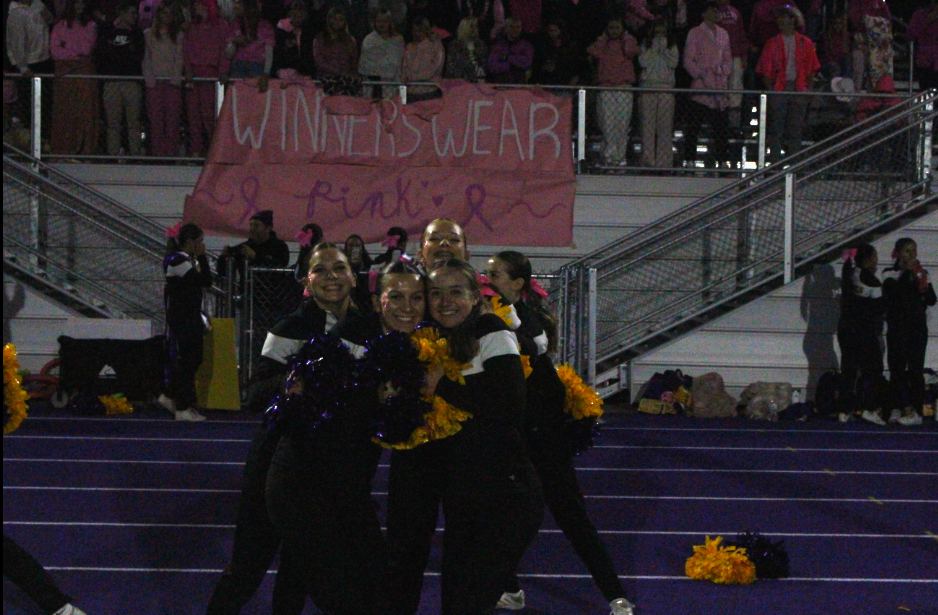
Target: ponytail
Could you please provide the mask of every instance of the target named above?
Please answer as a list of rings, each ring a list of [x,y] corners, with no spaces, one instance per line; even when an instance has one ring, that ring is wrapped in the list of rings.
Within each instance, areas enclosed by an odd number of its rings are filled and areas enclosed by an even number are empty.
[[[548,310],[540,292],[544,292],[532,277],[532,267],[528,258],[522,253],[511,250],[507,250],[496,253],[495,258],[506,264],[508,277],[513,280],[520,278],[524,281],[521,291],[522,300],[535,312],[548,338],[548,353],[557,351],[558,331],[557,318]]]
[[[178,223],[175,226],[168,228],[166,232],[167,238],[167,244],[166,251],[167,255],[181,251],[181,247],[187,244],[187,242],[197,240],[203,237],[204,233],[199,226],[193,223],[184,224]]]

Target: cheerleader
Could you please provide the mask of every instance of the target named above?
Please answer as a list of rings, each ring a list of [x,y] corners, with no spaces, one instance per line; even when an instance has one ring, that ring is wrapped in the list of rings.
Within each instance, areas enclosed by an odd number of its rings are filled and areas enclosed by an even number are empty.
[[[355,283],[347,257],[335,244],[321,243],[313,246],[302,266],[307,273],[304,282],[310,296],[297,311],[275,324],[267,334],[254,383],[250,391],[249,405],[267,407],[273,397],[284,389],[288,360],[313,336],[330,332],[340,324],[350,324],[362,320],[360,313],[349,297]],[[236,615],[252,598],[263,580],[281,545],[281,536],[268,514],[265,490],[271,462],[281,438],[281,432],[260,424],[255,433],[246,461],[241,484],[241,498],[236,519],[232,557],[216,586],[206,611],[207,615]],[[298,614],[302,611],[306,598],[305,586],[286,551],[282,554],[273,592],[273,612],[279,615]]]
[[[527,380],[527,402],[524,434],[531,460],[543,487],[544,501],[558,525],[590,572],[605,599],[609,601],[612,615],[632,615],[634,606],[624,596],[624,591],[607,548],[587,515],[583,494],[576,477],[573,461],[573,450],[566,441],[564,427],[569,423],[564,411],[566,391],[548,352],[556,349],[556,320],[541,302],[546,293],[532,278],[532,267],[527,257],[517,251],[502,251],[488,260],[486,273],[490,283],[517,312],[521,324],[515,331],[524,354],[529,354],[532,371]],[[499,608],[515,610],[524,608],[524,593],[513,570],[504,580],[502,596],[498,604]]]
[[[353,373],[353,357],[347,350],[361,349],[374,332],[371,319],[356,325],[348,320],[334,332],[349,341],[337,350],[343,356],[308,357],[306,361],[294,358],[286,384],[289,394],[279,398],[266,413],[273,429],[281,434],[268,471],[265,494],[268,514],[282,541],[282,556],[294,566],[304,588],[319,609],[330,614],[384,615],[386,603],[386,555],[379,523],[371,497],[371,483],[381,451],[371,439],[371,426],[376,394],[342,381]],[[309,288],[314,298],[322,297],[329,306],[340,300],[346,303],[356,278],[345,254],[332,244],[320,244],[309,266]],[[314,346],[328,343],[320,336],[299,348],[299,359]],[[329,374],[330,381],[322,382],[322,372]]]
[[[886,424],[881,414],[881,401],[876,393],[880,388],[879,384],[883,377],[883,356],[882,343],[883,315],[882,284],[876,276],[879,255],[871,244],[863,244],[845,253],[841,282],[842,286],[841,306],[837,337],[841,352],[841,398],[845,411],[851,412],[858,408],[862,410],[861,416],[864,420],[880,425]]]
[[[167,253],[163,263],[166,280],[164,294],[168,339],[170,347],[170,362],[165,392],[159,396],[158,403],[166,409],[174,413],[176,420],[201,421],[206,417],[195,409],[196,403],[195,375],[202,361],[205,326],[202,313],[202,288],[211,286],[212,276],[206,256],[202,230],[195,224],[189,223],[184,225],[178,224],[167,231],[168,238]]]
[[[910,238],[902,238],[897,241],[892,255],[895,260],[894,265],[883,272],[883,295],[885,299],[887,331],[886,338],[887,354],[893,410],[889,420],[904,425],[918,425],[922,423],[921,411],[924,403],[924,364],[928,335],[926,313],[927,307],[936,305],[936,294],[927,273],[918,260],[916,242]]]

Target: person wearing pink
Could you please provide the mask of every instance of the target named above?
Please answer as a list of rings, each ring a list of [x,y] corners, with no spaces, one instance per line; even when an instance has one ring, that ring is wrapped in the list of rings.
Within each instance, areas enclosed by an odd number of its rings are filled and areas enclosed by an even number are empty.
[[[646,0],[617,0],[614,4],[616,10],[620,11],[624,16],[624,25],[630,30],[634,32],[639,32],[645,27],[646,23],[655,19],[656,15],[650,11]]]
[[[907,30],[907,38],[916,42],[916,62],[917,77],[921,89],[925,90],[938,88],[938,0],[930,0],[927,6],[919,9],[913,14]]]
[[[211,141],[215,123],[215,84],[210,82],[193,82],[192,78],[210,78],[217,79],[228,72],[228,61],[225,54],[228,32],[228,25],[217,13],[217,7],[213,0],[196,0],[192,8],[193,18],[183,42],[186,84],[185,99],[190,142],[188,150],[189,155],[204,156]]]
[[[730,4],[730,0],[718,0],[717,5],[718,10],[716,23],[726,31],[729,37],[732,60],[732,68],[727,89],[743,90],[743,76],[747,66],[749,43],[745,24],[739,11]],[[730,124],[736,128],[740,128],[742,98],[742,94],[733,94],[728,97]]]
[[[637,41],[631,34],[626,32],[623,20],[614,16],[608,21],[605,32],[587,48],[587,52],[597,63],[597,83],[601,86],[611,87],[632,86],[636,80],[633,60],[640,50]],[[599,127],[603,134],[603,157],[606,165],[626,166],[629,132],[633,107],[633,93],[629,91],[603,89],[598,94],[597,108]]]
[[[97,24],[92,20],[90,7],[82,0],[68,0],[62,12],[62,19],[55,24],[50,34],[50,51],[55,64],[56,77],[53,88],[53,106],[51,144],[53,153],[68,155],[95,155],[98,138],[99,92],[97,80],[65,78],[66,75],[95,75],[95,66],[92,58],[97,38]]]
[[[401,69],[401,81],[405,83],[420,82],[436,82],[441,81],[445,59],[445,50],[441,42],[433,33],[430,22],[423,16],[415,18],[412,27],[413,40],[405,46]],[[409,86],[407,92],[408,102],[414,102],[439,97],[439,90],[432,86]]]
[[[647,167],[670,168],[673,162],[673,125],[675,105],[675,98],[673,94],[661,92],[641,94],[639,102],[642,142],[642,164]],[[673,88],[675,84],[675,71],[679,62],[679,50],[674,36],[665,20],[659,19],[651,24],[648,38],[643,42],[639,56],[639,63],[642,69],[639,83],[642,88]]]
[[[164,157],[179,156],[180,128],[182,100],[181,88],[183,77],[183,42],[184,36],[174,18],[172,9],[167,2],[159,5],[155,12],[153,26],[144,32],[145,50],[143,65],[144,82],[147,92],[147,110],[150,123],[151,155]]]
[[[719,8],[716,0],[710,0],[703,14],[703,22],[688,32],[683,59],[685,69],[692,78],[691,88],[705,90],[727,90],[733,64],[729,35],[717,22]],[[688,102],[688,119],[685,128],[684,161],[693,164],[697,159],[697,140],[701,123],[707,123],[711,130],[711,145],[708,149],[707,162],[718,164],[729,160],[729,149],[728,145],[729,129],[727,109],[729,102],[727,95],[717,94],[699,94],[691,96]]]
[[[767,41],[755,70],[763,79],[765,88],[777,92],[805,92],[811,89],[814,78],[820,68],[814,44],[808,37],[796,31],[795,24],[800,20],[800,12],[793,6],[787,5],[779,9],[777,18],[780,34]],[[776,95],[769,97],[767,139],[772,160],[780,160],[782,147],[789,156],[801,149],[803,132],[809,100],[809,96]]]
[[[272,67],[275,42],[275,33],[272,25],[266,20],[261,18],[259,6],[255,0],[243,0],[233,4],[234,18],[230,24],[226,48],[226,57],[231,60],[229,76],[233,78],[253,78],[269,75]]]

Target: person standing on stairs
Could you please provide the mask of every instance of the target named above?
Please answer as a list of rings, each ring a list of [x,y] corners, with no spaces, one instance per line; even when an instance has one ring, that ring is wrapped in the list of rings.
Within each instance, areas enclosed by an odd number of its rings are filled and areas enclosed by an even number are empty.
[[[897,241],[892,255],[895,260],[894,265],[883,272],[883,294],[886,306],[887,341],[887,359],[890,375],[890,390],[893,408],[889,421],[908,426],[921,424],[924,399],[924,377],[923,373],[928,336],[926,309],[936,304],[936,294],[927,272],[918,260],[916,241],[905,236]]]
[[[168,377],[164,393],[159,396],[158,403],[166,409],[174,413],[176,420],[201,421],[206,418],[195,409],[196,403],[195,376],[203,356],[203,338],[206,328],[202,313],[202,289],[211,285],[212,277],[203,242],[203,231],[194,223],[183,224],[167,229],[168,240],[167,254],[162,263],[166,278],[164,298],[169,348]]]

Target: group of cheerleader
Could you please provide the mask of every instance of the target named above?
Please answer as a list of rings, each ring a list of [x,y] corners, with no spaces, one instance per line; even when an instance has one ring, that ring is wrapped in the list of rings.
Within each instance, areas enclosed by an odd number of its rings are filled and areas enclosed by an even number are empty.
[[[841,351],[841,401],[845,410],[857,409],[864,420],[877,424],[898,423],[904,425],[921,425],[925,391],[924,366],[928,335],[926,309],[936,304],[936,294],[927,272],[919,262],[916,242],[910,238],[901,238],[896,243],[892,254],[893,264],[882,272],[882,280],[877,275],[879,259],[876,249],[871,244],[862,244],[846,252],[843,265],[841,310],[837,336]],[[883,375],[884,367],[882,337],[884,319],[886,324],[886,361],[889,371],[888,386]]]
[[[425,228],[415,262],[393,261],[373,278],[372,310],[365,310],[351,299],[357,281],[347,255],[336,245],[322,242],[309,252],[305,305],[270,329],[252,395],[268,396],[264,422],[257,428],[245,466],[232,557],[210,598],[207,615],[236,614],[252,598],[279,550],[279,565],[272,597],[273,614],[299,614],[308,598],[329,615],[412,615],[417,612],[440,509],[444,518],[438,611],[446,615],[481,615],[497,608],[522,609],[525,598],[515,573],[521,559],[539,530],[545,503],[595,579],[614,615],[632,615],[610,555],[587,515],[573,466],[575,423],[565,409],[567,390],[548,354],[555,326],[541,304],[529,261],[518,252],[501,252],[489,259],[485,276],[468,265],[465,233],[456,222],[440,218]],[[381,529],[371,487],[383,446],[391,451],[385,533]]]

